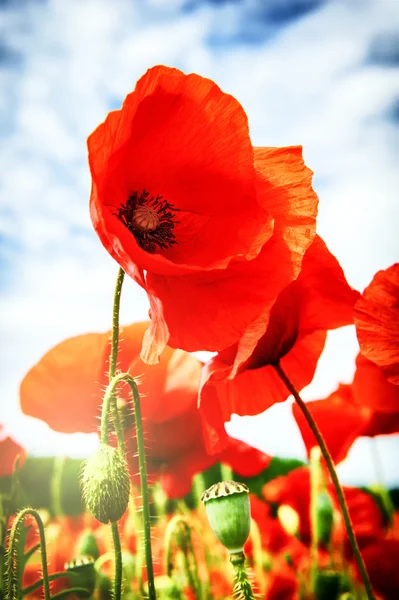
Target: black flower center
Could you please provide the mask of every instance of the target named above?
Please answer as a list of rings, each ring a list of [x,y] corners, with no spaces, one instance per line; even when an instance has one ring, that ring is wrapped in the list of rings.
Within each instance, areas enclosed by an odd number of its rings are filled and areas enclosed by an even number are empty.
[[[173,231],[175,224],[180,223],[174,219],[179,209],[176,208],[161,196],[150,196],[149,192],[143,190],[142,194],[136,191],[127,198],[126,204],[122,204],[117,210],[115,214],[118,218],[134,236],[139,246],[144,250],[150,253],[154,253],[159,249],[167,249],[177,243]]]

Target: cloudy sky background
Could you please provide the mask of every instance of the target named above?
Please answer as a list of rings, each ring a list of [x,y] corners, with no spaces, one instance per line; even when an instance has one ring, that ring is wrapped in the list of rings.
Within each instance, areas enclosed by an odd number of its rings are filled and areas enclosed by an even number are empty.
[[[278,146],[302,143],[306,162],[315,172],[314,186],[320,197],[318,231],[340,261],[350,284],[362,291],[376,272],[398,260],[399,50],[399,2],[389,0],[0,0],[0,312],[1,316],[0,423],[33,453],[83,455],[96,445],[96,436],[64,436],[51,432],[44,424],[19,414],[18,385],[24,374],[51,346],[74,334],[109,329],[113,289],[117,268],[93,233],[88,212],[90,182],[86,152],[86,137],[112,108],[117,108],[138,79],[150,66],[161,63],[213,78],[223,90],[237,97],[248,113],[252,139],[255,145]],[[274,407],[259,417],[233,419],[228,431],[273,454],[304,457],[303,445],[287,403]],[[339,381],[351,382],[357,346],[352,327],[331,334],[314,381],[304,392],[304,398],[319,398],[331,392]],[[359,485],[377,479],[372,463],[372,442],[359,439],[340,471],[343,480]],[[381,456],[385,483],[399,486],[399,436],[381,436],[374,444]],[[122,298],[122,323],[147,318],[147,300],[139,287],[127,281]]]

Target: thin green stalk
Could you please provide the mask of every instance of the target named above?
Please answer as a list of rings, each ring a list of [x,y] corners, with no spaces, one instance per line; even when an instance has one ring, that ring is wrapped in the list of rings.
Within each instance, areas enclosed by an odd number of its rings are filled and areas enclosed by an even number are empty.
[[[274,367],[279,376],[295,399],[320,447],[337,494],[338,500],[342,513],[348,537],[364,584],[368,600],[376,600],[372,588],[364,561],[361,554],[353,528],[348,508],[346,502],[343,490],[338,478],[333,461],[323,437],[318,427],[305,403],[301,398],[299,394],[279,363],[276,363]]]
[[[317,500],[320,490],[321,469],[320,460],[320,449],[316,447],[312,449],[310,460],[310,509],[311,531],[311,589],[314,594],[318,570],[319,556],[318,550],[319,540],[318,511]],[[317,450],[317,453],[312,451]]]
[[[100,437],[101,443],[106,445],[108,444],[109,426],[109,412],[112,405],[113,398],[117,387],[120,382],[126,380],[127,374],[121,373],[111,380],[106,390],[103,400],[102,407],[101,424]]]
[[[114,587],[114,591],[113,596],[114,600],[120,600],[122,593],[122,557],[120,537],[119,535],[118,526],[116,522],[112,522],[111,525],[114,546],[115,552],[115,568]]]
[[[143,513],[144,538],[145,552],[147,569],[149,600],[155,600],[156,596],[151,546],[151,521],[149,499],[149,491],[147,479],[147,475],[145,457],[144,438],[141,413],[140,398],[136,383],[130,375],[126,375],[126,380],[129,384],[132,392],[134,405],[135,421],[139,467],[140,480],[142,497]]]
[[[26,508],[19,512],[15,519],[11,530],[9,543],[8,554],[6,579],[8,595],[9,600],[13,600],[19,598],[20,594],[20,587],[19,572],[18,558],[19,530],[27,515],[32,515],[38,525],[41,554],[41,560],[43,576],[44,600],[50,600],[50,593],[49,578],[47,564],[47,554],[44,528],[42,520],[38,512],[31,508]]]
[[[78,593],[87,595],[88,591],[86,588],[80,587],[72,587],[67,589],[66,589],[59,592],[55,594],[51,597],[51,600],[57,600],[66,596],[73,594],[77,595]]]
[[[25,588],[23,588],[21,592],[22,596],[25,596],[32,593],[38,589],[38,588],[42,587],[44,582],[43,579],[40,579]],[[64,578],[69,579],[71,575],[71,572],[62,571],[64,572],[56,572],[49,575],[48,579],[51,581]]]
[[[114,294],[112,326],[111,349],[109,364],[109,381],[110,383],[116,375],[119,341],[119,322],[120,302],[121,292],[125,274],[122,268],[119,268]],[[119,451],[124,455],[125,447],[123,429],[117,407],[116,393],[114,393],[111,399],[111,408],[114,425],[117,437]]]
[[[145,460],[144,438],[141,414],[140,399],[136,383],[131,375],[121,373],[113,378],[106,391],[103,401],[101,423],[101,442],[107,445],[108,435],[108,421],[107,417],[112,397],[117,386],[122,381],[126,381],[129,385],[131,389],[133,398],[136,430],[140,480],[142,497],[143,511],[144,541],[148,580],[149,594],[150,600],[155,600],[156,596],[155,589],[151,547],[151,520],[149,504],[149,493]]]
[[[172,545],[173,539],[175,539],[177,545],[183,552],[185,572],[190,588],[193,590],[196,600],[201,600],[201,586],[198,573],[197,561],[192,542],[191,527],[189,523],[183,516],[175,515],[170,521],[166,529],[164,541],[164,546],[166,550],[166,569],[168,577],[172,577],[174,565],[172,550]]]

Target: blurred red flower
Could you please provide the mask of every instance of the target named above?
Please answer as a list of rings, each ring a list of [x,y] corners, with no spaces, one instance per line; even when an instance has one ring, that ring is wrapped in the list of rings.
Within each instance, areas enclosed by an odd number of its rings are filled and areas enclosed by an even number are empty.
[[[110,349],[110,332],[86,334],[67,339],[51,349],[42,358],[25,376],[20,386],[20,404],[24,413],[43,420],[54,430],[67,433],[81,432],[88,433],[98,431],[100,412],[103,394],[108,381],[108,364]],[[158,365],[151,367],[140,360],[141,339],[148,326],[148,322],[140,322],[121,328],[118,361],[118,369],[139,378],[139,387],[143,420],[151,419],[155,425],[184,413],[197,397],[198,385],[202,363],[192,356],[180,350],[166,348]],[[118,389],[118,397],[125,400],[130,397],[130,388],[126,385],[121,385]]]
[[[399,571],[398,567],[399,561],[399,539],[383,539],[366,547],[362,553],[371,582],[378,594],[385,600],[397,600],[399,597]]]
[[[19,458],[19,463],[21,467],[25,459],[26,455],[25,450],[20,445],[7,435],[3,425],[0,423],[0,477],[12,475],[13,474],[17,458]]]
[[[377,435],[395,433],[399,432],[399,388],[386,380],[378,366],[359,354],[356,361],[357,365],[353,383],[349,385],[342,384],[331,394],[327,398],[308,402],[307,406],[324,438],[334,462],[338,463],[345,459],[350,448],[356,439],[361,436],[373,437]],[[293,403],[292,410],[299,428],[309,456],[311,448],[317,444],[316,440],[298,406]]]
[[[197,399],[202,363],[196,358],[181,350],[165,348],[159,364],[151,366],[142,362],[140,358],[141,338],[149,322],[133,324],[122,328],[118,364],[122,372],[129,372],[139,380],[143,426],[147,449],[147,467],[150,480],[154,480],[161,476],[163,486],[170,497],[180,497],[189,492],[193,475],[218,462],[225,462],[242,476],[256,475],[268,466],[270,457],[233,438],[228,438],[226,447],[222,452],[211,457],[207,453],[201,416],[197,407]],[[45,421],[55,430],[68,433],[79,432],[96,432],[98,428],[103,391],[107,383],[110,332],[102,334],[87,334],[68,339],[51,349],[28,373],[22,382],[20,392],[21,407],[25,413]],[[133,480],[139,482],[136,452],[136,440],[131,424],[134,419],[128,403],[131,388],[122,384],[118,389],[118,398],[126,419],[125,425],[128,454]]]
[[[298,275],[303,255],[314,237],[317,199],[311,185],[312,172],[304,166],[300,147],[282,148],[253,148],[249,135],[247,117],[239,103],[210,80],[194,74],[186,75],[176,69],[156,65],[138,81],[134,91],[126,97],[121,110],[113,111],[88,139],[89,161],[92,178],[90,209],[93,225],[105,248],[128,274],[146,290],[150,302],[152,323],[145,335],[142,356],[146,362],[155,362],[166,344],[188,350],[221,350],[234,343],[264,311],[269,310],[279,292]]]
[[[311,537],[310,514],[310,472],[308,467],[301,467],[292,471],[285,476],[281,476],[267,483],[263,488],[263,496],[267,501],[281,505],[287,505],[296,511],[299,517],[299,531],[300,539],[305,543],[309,543]],[[384,531],[383,516],[372,496],[359,489],[344,486],[343,489],[356,536],[360,547],[380,539]],[[340,510],[333,485],[329,482],[327,489],[337,511]],[[345,529],[342,523],[335,535],[347,542]]]
[[[361,351],[364,356],[379,366],[388,380],[395,384],[399,384],[399,262],[386,269],[377,272],[372,281],[362,294],[355,306],[354,313],[354,318]]]
[[[278,361],[298,390],[311,382],[325,342],[327,331],[351,323],[353,306],[360,294],[349,286],[339,264],[320,237],[316,237],[305,255],[299,277],[281,292],[269,315],[266,311],[249,338],[245,334],[238,343],[214,357],[205,365],[200,396],[200,408],[207,425],[213,448],[220,448],[225,438],[224,422],[229,420],[232,414],[247,415],[259,414],[274,404],[288,399],[289,392],[273,367]],[[242,355],[247,355],[251,354],[244,364],[240,365]],[[231,379],[232,370],[238,373]],[[254,349],[254,340],[258,340]]]

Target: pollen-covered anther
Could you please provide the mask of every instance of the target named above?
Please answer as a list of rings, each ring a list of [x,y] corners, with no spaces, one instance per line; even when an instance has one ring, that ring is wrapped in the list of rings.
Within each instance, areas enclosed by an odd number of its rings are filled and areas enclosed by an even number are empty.
[[[158,250],[165,250],[177,243],[173,229],[178,222],[175,217],[178,209],[160,195],[152,196],[144,189],[142,193],[135,191],[128,198],[125,204],[121,204],[115,215],[133,235],[138,245],[147,252],[154,253]]]

